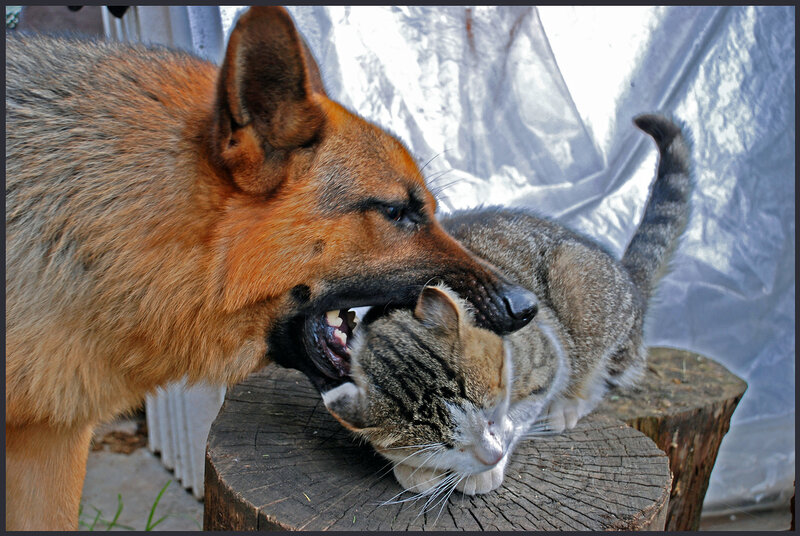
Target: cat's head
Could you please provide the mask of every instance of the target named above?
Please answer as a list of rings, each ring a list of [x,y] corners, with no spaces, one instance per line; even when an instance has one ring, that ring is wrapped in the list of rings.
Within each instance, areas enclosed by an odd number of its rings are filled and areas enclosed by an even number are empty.
[[[468,305],[446,286],[425,287],[414,310],[396,310],[362,327],[352,348],[351,381],[323,393],[323,399],[328,410],[345,426],[366,438],[378,451],[391,460],[413,466],[455,470],[464,474],[478,473],[491,468],[508,453],[514,430],[509,415],[512,372],[512,363],[501,337],[475,326]]]

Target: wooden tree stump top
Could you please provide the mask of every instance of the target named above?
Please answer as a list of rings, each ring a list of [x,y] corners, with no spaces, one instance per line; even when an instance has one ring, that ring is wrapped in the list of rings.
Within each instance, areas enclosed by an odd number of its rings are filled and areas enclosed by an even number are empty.
[[[600,406],[597,411],[610,413],[625,421],[638,418],[651,417],[659,418],[694,411],[699,407],[736,400],[738,402],[747,388],[747,384],[718,363],[701,355],[683,350],[664,347],[649,348],[646,372],[633,390],[614,391]]]
[[[590,416],[568,433],[522,442],[512,456],[502,487],[492,493],[471,497],[454,492],[447,501],[420,514],[424,501],[387,504],[403,492],[391,473],[391,466],[367,445],[362,445],[330,416],[310,383],[300,373],[270,365],[229,391],[224,405],[211,428],[206,455],[205,528],[231,530],[259,529],[340,530],[543,530],[663,529],[671,482],[667,458],[647,437],[618,420],[605,416]]]

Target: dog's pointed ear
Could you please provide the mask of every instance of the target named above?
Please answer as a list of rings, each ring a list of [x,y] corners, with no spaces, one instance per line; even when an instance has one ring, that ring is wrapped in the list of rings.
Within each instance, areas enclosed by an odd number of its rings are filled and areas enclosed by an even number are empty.
[[[318,65],[312,54],[310,49],[305,41],[301,37],[301,41],[303,46],[304,59],[307,71],[309,84],[312,91],[327,97],[322,78]]]
[[[251,8],[241,16],[231,34],[218,81],[213,145],[212,150],[216,161],[227,169],[235,183],[244,191],[255,194],[268,194],[285,178],[290,152],[313,143],[319,136],[325,120],[323,112],[313,100],[313,92],[324,92],[319,72],[310,52],[297,31],[288,12],[282,8],[270,6]]]
[[[426,286],[422,291],[418,299],[414,312],[414,317],[421,321],[425,326],[448,332],[458,333],[461,315],[459,307],[455,300],[442,288],[434,286]]]

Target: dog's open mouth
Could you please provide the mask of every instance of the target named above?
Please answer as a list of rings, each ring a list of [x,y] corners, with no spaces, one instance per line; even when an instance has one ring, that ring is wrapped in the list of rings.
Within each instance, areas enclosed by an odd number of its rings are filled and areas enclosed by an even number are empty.
[[[269,359],[283,366],[297,369],[305,374],[320,392],[324,392],[350,380],[351,366],[351,354],[354,343],[363,327],[389,312],[399,305],[367,306],[354,306],[324,312],[310,311],[287,319],[273,330],[269,343],[270,348]]]
[[[322,316],[312,320],[311,333],[315,347],[311,352],[311,357],[318,369],[332,380],[346,379],[350,373],[350,349],[359,320],[355,311],[348,309],[330,310]]]

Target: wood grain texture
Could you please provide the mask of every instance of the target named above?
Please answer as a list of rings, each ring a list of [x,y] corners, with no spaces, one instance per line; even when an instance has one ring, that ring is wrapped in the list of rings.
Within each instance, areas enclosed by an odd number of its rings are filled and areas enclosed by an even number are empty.
[[[605,416],[591,416],[568,433],[523,442],[513,455],[502,488],[489,494],[470,497],[454,492],[447,501],[421,514],[423,501],[385,504],[402,492],[391,473],[389,464],[368,446],[362,444],[330,417],[315,390],[302,374],[269,365],[229,391],[224,405],[211,428],[206,456],[205,528],[221,530],[275,529],[324,530],[609,530],[663,529],[670,486],[670,476],[666,457],[647,437],[618,420]]]
[[[673,481],[667,516],[666,529],[671,531],[698,530],[702,505],[722,439],[728,431],[731,417],[747,387],[746,383],[718,363],[697,354],[672,348],[654,347],[649,350],[647,371],[636,389],[612,393],[595,412],[623,420],[652,439],[669,457]]]

